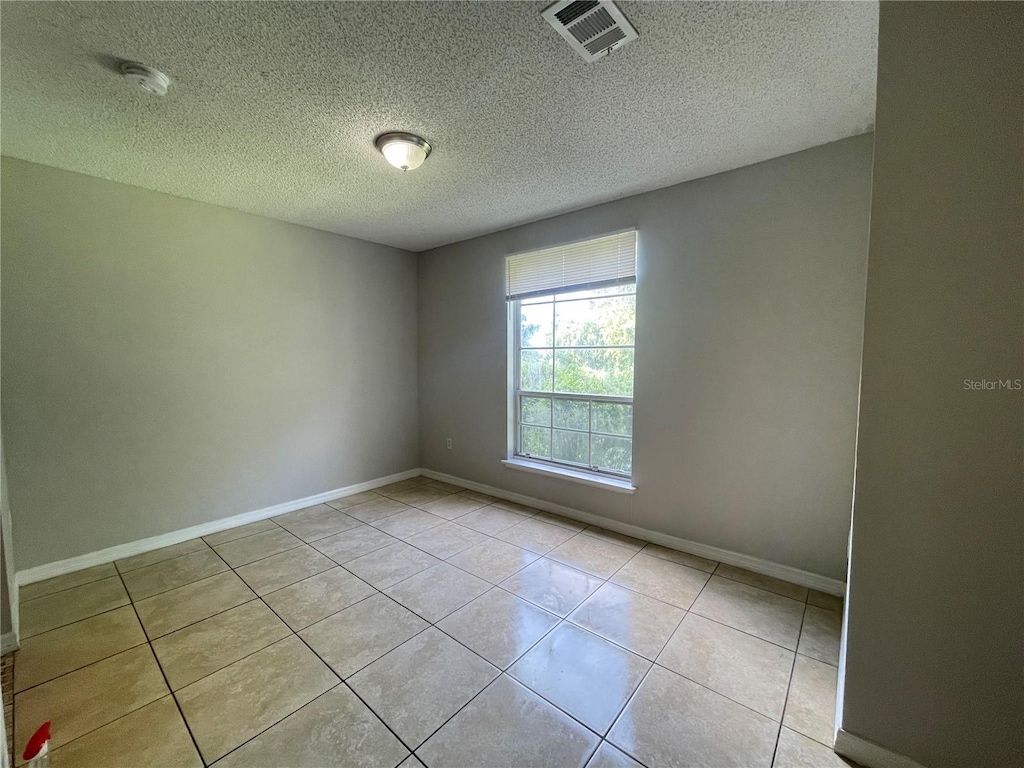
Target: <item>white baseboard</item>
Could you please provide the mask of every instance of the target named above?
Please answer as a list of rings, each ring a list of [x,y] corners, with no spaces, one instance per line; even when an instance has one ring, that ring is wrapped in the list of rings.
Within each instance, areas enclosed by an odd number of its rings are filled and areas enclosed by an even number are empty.
[[[295,500],[147,538],[118,545],[82,555],[18,571],[15,576],[16,583],[20,586],[147,552],[253,522],[376,488],[421,475],[420,469],[414,469]]]
[[[19,571],[15,574],[15,583],[20,586],[135,555],[357,493],[420,475],[455,484],[500,498],[512,501],[645,540],[680,551],[739,567],[831,594],[844,595],[845,582],[740,553],[691,541],[561,505],[428,469],[413,469],[392,475],[218,520]]]
[[[845,594],[845,583],[839,580],[747,555],[687,540],[557,504],[428,469],[423,469],[419,472],[426,477],[458,485],[483,493],[543,510],[638,538],[690,554],[721,562],[830,594],[841,596]]]
[[[19,642],[16,633],[12,631],[4,634],[0,635],[0,655],[4,655],[19,648]]]
[[[837,733],[834,749],[835,752],[867,768],[926,768],[912,759],[848,732],[840,728]]]

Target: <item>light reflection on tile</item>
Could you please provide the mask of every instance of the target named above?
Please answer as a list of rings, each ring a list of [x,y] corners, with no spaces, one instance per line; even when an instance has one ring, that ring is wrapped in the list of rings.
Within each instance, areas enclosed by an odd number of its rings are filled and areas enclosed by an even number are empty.
[[[607,582],[601,587],[569,616],[569,620],[609,640],[651,660],[655,659],[686,613],[681,609]]]
[[[600,734],[605,733],[651,666],[650,662],[569,623],[562,623],[508,669],[510,675]]]
[[[597,578],[546,558],[542,558],[500,584],[503,588],[551,612],[563,617],[567,615],[603,583]]]
[[[558,623],[558,617],[500,588],[492,589],[443,619],[437,626],[463,644],[499,668],[505,669]]]

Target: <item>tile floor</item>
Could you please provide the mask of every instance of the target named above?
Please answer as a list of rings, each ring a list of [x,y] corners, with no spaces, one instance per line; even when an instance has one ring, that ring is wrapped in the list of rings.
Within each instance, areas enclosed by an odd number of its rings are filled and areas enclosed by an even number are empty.
[[[837,598],[425,478],[414,479],[22,588],[22,645],[14,664],[16,766],[27,738],[43,720],[53,720],[54,768],[85,766],[353,766],[382,768],[520,766],[722,766],[793,768],[846,766],[827,746],[831,740],[841,607]]]

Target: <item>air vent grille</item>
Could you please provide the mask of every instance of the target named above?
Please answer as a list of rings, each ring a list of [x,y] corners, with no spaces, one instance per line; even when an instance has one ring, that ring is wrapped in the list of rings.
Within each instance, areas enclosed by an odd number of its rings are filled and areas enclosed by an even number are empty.
[[[594,61],[627,43],[638,38],[638,33],[613,2],[605,0],[560,0],[545,10],[542,15],[561,36],[587,61]]]
[[[567,5],[555,14],[556,19],[564,25],[568,25],[578,18],[582,15],[594,9],[599,5],[598,0],[575,0]]]

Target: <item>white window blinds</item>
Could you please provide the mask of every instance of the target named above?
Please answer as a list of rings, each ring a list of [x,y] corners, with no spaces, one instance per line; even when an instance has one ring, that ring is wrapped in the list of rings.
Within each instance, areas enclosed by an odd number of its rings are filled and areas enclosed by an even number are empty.
[[[637,230],[623,232],[556,247],[509,256],[506,260],[506,296],[510,301],[539,295],[611,285],[635,281]]]

